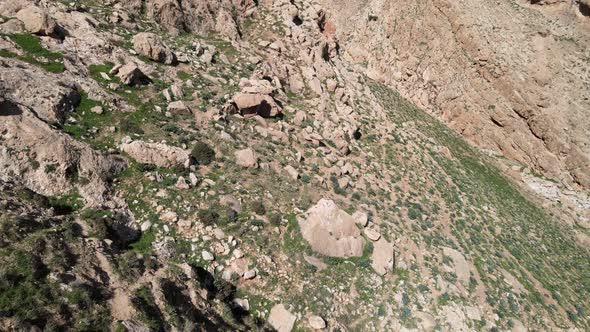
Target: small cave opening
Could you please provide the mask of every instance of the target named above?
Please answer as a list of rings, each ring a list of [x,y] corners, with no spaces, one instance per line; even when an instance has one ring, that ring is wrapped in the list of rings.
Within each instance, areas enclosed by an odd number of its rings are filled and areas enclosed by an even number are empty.
[[[299,26],[303,24],[303,20],[297,15],[293,17],[292,22],[297,26]]]
[[[578,4],[579,10],[582,15],[586,17],[590,17],[590,2],[587,3],[583,1],[579,1]]]

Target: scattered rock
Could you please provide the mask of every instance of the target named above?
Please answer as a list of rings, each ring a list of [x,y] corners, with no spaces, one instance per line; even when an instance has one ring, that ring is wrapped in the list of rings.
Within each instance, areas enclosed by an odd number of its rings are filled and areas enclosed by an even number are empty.
[[[282,109],[280,107],[271,96],[267,95],[259,94],[239,93],[233,97],[233,101],[236,106],[242,115],[255,114],[259,115],[263,117],[275,117],[282,113]]]
[[[357,224],[361,225],[362,227],[366,227],[368,224],[368,215],[366,212],[362,211],[356,211],[352,216]]]
[[[185,189],[185,190],[190,188],[190,187],[183,176],[180,176],[177,181],[175,185],[176,188],[181,189]]]
[[[141,224],[140,229],[142,232],[146,232],[147,231],[151,228],[152,224],[150,221],[145,221],[145,222]]]
[[[257,274],[256,271],[257,270],[252,269],[247,271],[246,271],[243,276],[244,279],[249,280],[255,278]]]
[[[292,180],[298,180],[299,178],[299,174],[297,170],[292,166],[290,165],[288,165],[284,167],[284,169]]]
[[[97,114],[103,114],[103,108],[100,106],[95,106],[90,109],[91,112]]]
[[[176,115],[191,114],[191,111],[189,107],[182,101],[175,101],[168,104],[167,109],[170,113]]]
[[[235,306],[245,311],[249,311],[250,309],[249,301],[247,299],[235,298],[232,302],[234,306]]]
[[[379,238],[373,245],[373,251],[371,257],[371,265],[376,272],[380,275],[385,275],[394,268],[395,259],[394,246],[383,238]]]

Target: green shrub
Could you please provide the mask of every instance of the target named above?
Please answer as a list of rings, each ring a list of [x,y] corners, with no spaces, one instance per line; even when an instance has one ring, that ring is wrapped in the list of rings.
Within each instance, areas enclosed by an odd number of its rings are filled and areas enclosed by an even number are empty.
[[[226,221],[229,223],[233,223],[237,221],[238,219],[238,214],[235,210],[230,207],[229,206],[226,210]]]
[[[251,210],[257,214],[258,215],[265,215],[266,213],[266,209],[262,201],[259,200],[251,202],[250,206]]]
[[[209,146],[205,143],[201,142],[197,142],[194,146],[191,152],[191,156],[194,160],[194,161],[200,165],[208,165],[214,160],[215,156],[215,151]]]
[[[270,216],[269,220],[271,225],[275,226],[279,226],[281,224],[282,218],[281,214],[279,213],[274,213]]]
[[[219,219],[219,214],[212,208],[208,208],[210,209],[203,209],[199,210],[198,215],[199,220],[202,222],[206,225],[210,225],[215,224],[217,223]]]
[[[134,122],[128,119],[122,119],[119,124],[119,128],[121,132],[125,133],[140,134],[140,135],[145,133],[144,132],[142,128]]]

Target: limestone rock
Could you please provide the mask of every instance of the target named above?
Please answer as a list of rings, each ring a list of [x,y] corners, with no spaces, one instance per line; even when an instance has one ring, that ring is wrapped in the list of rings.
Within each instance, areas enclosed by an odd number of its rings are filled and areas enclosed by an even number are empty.
[[[80,94],[74,83],[66,80],[62,80],[43,71],[33,69],[27,66],[21,67],[17,61],[0,59],[0,89],[5,97],[17,103],[30,108],[43,120],[51,124],[59,124],[63,123],[68,113],[74,110],[75,106],[77,106],[81,99]]]
[[[181,148],[159,143],[149,143],[141,141],[134,141],[121,144],[121,150],[129,155],[140,163],[153,164],[160,167],[165,167],[184,166],[189,161],[190,157],[189,153]]]
[[[361,235],[353,218],[346,212],[338,208],[336,204],[331,200],[321,199],[317,204],[309,209],[306,213],[306,217],[298,219],[303,238],[311,245],[313,250],[321,254],[332,257],[343,257],[362,256],[364,244],[364,240]]]
[[[182,101],[175,101],[168,104],[167,109],[170,113],[176,115],[191,114],[191,111],[189,107]]]
[[[214,261],[215,259],[214,255],[208,251],[204,250],[203,250],[201,254],[203,259],[203,260],[208,261]]]
[[[235,152],[236,164],[243,167],[248,168],[254,168],[258,166],[258,159],[255,152],[250,148],[246,148],[248,149],[239,150]]]
[[[371,228],[366,228],[364,231],[365,235],[372,241],[377,241],[381,238],[381,234],[376,230]]]
[[[16,18],[23,22],[26,30],[32,33],[41,35],[50,36],[56,36],[59,32],[59,28],[56,22],[49,16],[47,12],[40,8],[35,6],[30,6],[21,10],[16,14]]]
[[[297,317],[287,310],[283,304],[277,304],[271,309],[270,314],[268,320],[269,324],[278,332],[290,332],[293,328]]]
[[[126,166],[126,160],[116,156],[105,155],[92,149],[88,144],[76,141],[72,137],[54,129],[30,109],[6,99],[0,102],[0,142],[0,181],[7,181],[19,183],[37,193],[48,196],[56,196],[68,194],[74,190],[78,191],[90,207],[102,206],[110,197],[109,181]]]
[[[326,327],[326,323],[324,319],[322,317],[313,315],[315,316],[310,316],[308,322],[309,320],[309,326],[313,329],[318,330],[325,329]]]
[[[294,166],[288,165],[283,168],[292,180],[298,180],[299,178],[299,172],[293,167]]]
[[[128,63],[119,69],[117,76],[121,79],[122,83],[131,86],[137,86],[146,85],[151,83],[151,79],[147,76],[140,70],[136,64],[132,63]]]
[[[146,32],[142,32],[134,36],[132,40],[134,50],[140,55],[145,56],[154,61],[167,64],[176,64],[176,56],[164,43],[159,36],[153,33]]]
[[[391,271],[394,267],[394,263],[395,258],[394,253],[394,246],[383,238],[379,238],[376,242],[373,243],[373,251],[371,257],[371,265],[376,272],[380,275],[385,275],[389,271]]]
[[[233,97],[233,101],[237,107],[240,112],[244,115],[249,114],[255,114],[259,115],[263,117],[274,117],[282,113],[282,109],[280,107],[271,96],[262,94],[239,93]]]

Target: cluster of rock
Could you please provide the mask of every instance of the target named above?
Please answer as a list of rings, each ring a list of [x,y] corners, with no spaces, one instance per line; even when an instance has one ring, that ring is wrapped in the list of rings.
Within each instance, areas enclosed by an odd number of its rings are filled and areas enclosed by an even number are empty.
[[[241,92],[233,96],[232,102],[224,108],[231,113],[238,112],[243,115],[246,116],[258,115],[264,118],[272,117],[276,117],[282,114],[282,108],[274,98],[273,95],[275,94],[276,90],[272,83],[266,80],[248,79],[243,78],[239,84]]]

